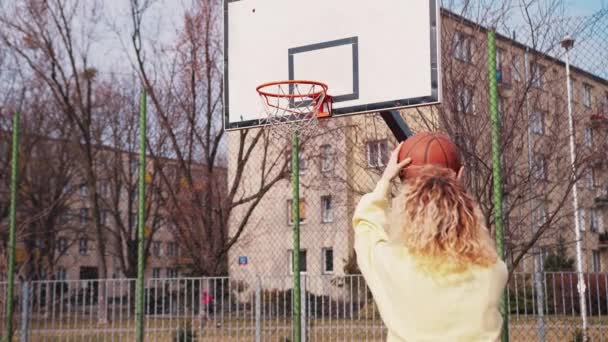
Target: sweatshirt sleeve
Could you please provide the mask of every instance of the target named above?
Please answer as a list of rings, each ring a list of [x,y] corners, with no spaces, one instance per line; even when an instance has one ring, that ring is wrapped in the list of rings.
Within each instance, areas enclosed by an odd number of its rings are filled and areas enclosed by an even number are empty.
[[[370,277],[373,271],[374,257],[374,252],[377,246],[388,241],[388,237],[384,228],[387,223],[387,212],[389,208],[388,193],[390,185],[389,181],[381,180],[377,185],[374,191],[363,196],[360,201],[355,210],[353,219],[354,235],[354,246],[357,256],[357,262],[360,269],[365,277]]]

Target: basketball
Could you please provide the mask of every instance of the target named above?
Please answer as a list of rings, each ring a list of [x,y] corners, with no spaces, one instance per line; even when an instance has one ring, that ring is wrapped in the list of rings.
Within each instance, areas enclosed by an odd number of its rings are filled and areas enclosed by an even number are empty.
[[[399,161],[409,157],[412,161],[410,165],[402,171],[400,176],[402,179],[416,176],[417,169],[421,166],[429,164],[436,165],[454,170],[457,174],[461,167],[460,157],[456,145],[451,141],[447,135],[435,132],[421,132],[405,140],[399,152]]]

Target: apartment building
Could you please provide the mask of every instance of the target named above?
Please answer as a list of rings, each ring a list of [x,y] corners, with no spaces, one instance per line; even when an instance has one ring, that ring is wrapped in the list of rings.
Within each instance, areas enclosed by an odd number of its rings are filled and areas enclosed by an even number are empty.
[[[29,136],[23,136],[20,162],[23,168],[22,182],[17,215],[20,227],[17,234],[18,242],[16,250],[17,276],[26,279],[84,280],[102,278],[101,265],[100,241],[103,240],[106,277],[115,279],[135,276],[137,256],[138,186],[138,155],[106,147],[95,148],[97,188],[96,192],[99,199],[99,221],[102,234],[96,230],[91,199],[91,189],[83,177],[78,163],[72,163],[77,154],[72,143],[40,137],[36,143]],[[145,228],[147,261],[145,271],[145,278],[175,278],[191,271],[191,259],[183,248],[183,242],[176,233],[176,215],[166,200],[168,187],[183,188],[188,186],[180,175],[180,168],[175,160],[164,158],[148,158],[145,177],[146,187],[146,207]],[[209,181],[203,165],[192,164],[191,176],[195,179],[194,187],[203,191]],[[8,172],[0,172],[0,190],[2,197],[0,208],[6,209],[8,202]],[[8,219],[5,215],[0,218],[0,232],[4,238],[7,232]],[[6,134],[0,140],[0,149],[4,151],[9,144]],[[215,176],[224,177],[225,169],[219,166]],[[2,248],[2,258],[6,257],[6,249]],[[174,191],[177,195],[186,193]],[[6,160],[1,164],[6,166]]]

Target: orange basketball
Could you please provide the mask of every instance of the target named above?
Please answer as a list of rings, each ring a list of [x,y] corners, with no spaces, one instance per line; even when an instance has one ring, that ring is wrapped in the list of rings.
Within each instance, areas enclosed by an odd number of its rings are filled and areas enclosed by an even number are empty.
[[[415,176],[418,168],[423,165],[432,164],[451,169],[458,173],[461,167],[461,163],[457,147],[449,138],[447,135],[435,132],[421,132],[407,139],[402,146],[399,153],[399,161],[409,157],[412,159],[410,166],[403,170],[401,174],[401,178],[405,177],[408,178]]]

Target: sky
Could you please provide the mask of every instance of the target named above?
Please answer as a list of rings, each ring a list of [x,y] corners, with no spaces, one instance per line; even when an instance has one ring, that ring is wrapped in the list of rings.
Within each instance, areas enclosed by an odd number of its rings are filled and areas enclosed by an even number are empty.
[[[573,16],[583,16],[590,15],[602,9],[608,9],[608,0],[571,0],[567,2],[567,8]]]

